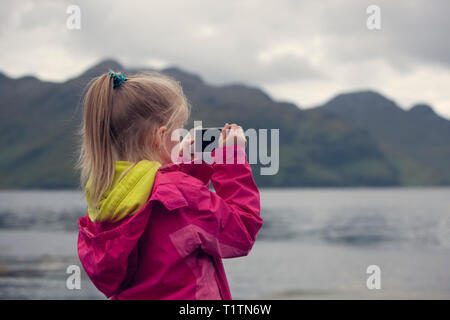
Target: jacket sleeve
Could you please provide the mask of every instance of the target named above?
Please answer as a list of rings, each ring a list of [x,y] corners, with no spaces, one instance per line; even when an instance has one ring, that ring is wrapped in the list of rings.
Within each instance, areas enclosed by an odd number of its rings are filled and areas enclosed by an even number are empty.
[[[207,253],[213,256],[223,258],[230,258],[248,255],[256,239],[257,234],[263,222],[260,216],[260,201],[259,192],[252,176],[251,168],[245,158],[245,150],[241,147],[233,147],[219,149],[219,160],[217,151],[212,155],[215,159],[213,164],[212,183],[216,192],[210,190],[205,184],[201,189],[196,191],[195,204],[186,210],[192,210],[193,221],[184,228],[172,236],[172,240],[176,243],[182,243],[186,254],[199,246]],[[234,164],[229,162],[234,159]]]

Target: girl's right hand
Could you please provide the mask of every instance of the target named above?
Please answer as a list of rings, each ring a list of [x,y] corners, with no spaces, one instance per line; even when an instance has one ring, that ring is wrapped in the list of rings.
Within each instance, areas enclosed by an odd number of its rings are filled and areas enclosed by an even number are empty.
[[[219,147],[223,147],[232,145],[237,146],[241,146],[245,148],[247,144],[246,138],[244,133],[242,127],[237,125],[238,124],[230,124],[226,123],[222,130],[221,139],[220,137],[219,143]]]

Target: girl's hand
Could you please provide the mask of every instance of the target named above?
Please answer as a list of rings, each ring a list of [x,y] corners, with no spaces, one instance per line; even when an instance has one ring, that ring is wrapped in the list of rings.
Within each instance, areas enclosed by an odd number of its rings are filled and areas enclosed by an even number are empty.
[[[181,142],[179,146],[179,156],[182,156],[186,158],[191,159],[193,158],[194,150],[194,140],[191,135],[189,131],[185,136]]]
[[[221,137],[219,141],[219,147],[230,146],[230,145],[246,147],[247,143],[245,135],[241,126],[239,126],[236,124],[230,124],[226,123],[222,131]]]

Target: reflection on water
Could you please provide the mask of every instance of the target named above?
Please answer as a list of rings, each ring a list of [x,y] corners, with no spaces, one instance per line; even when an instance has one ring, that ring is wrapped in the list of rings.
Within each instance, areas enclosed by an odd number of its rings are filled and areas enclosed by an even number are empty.
[[[253,250],[248,257],[226,260],[225,265],[234,298],[259,298],[263,297],[280,298],[450,298],[450,276],[446,274],[450,266],[450,188],[408,189],[375,189],[266,189],[261,192],[263,227]],[[83,274],[82,290],[69,291],[65,287],[67,265],[80,264],[76,257],[76,242],[77,218],[85,214],[86,210],[82,192],[76,191],[2,191],[0,195],[0,298],[60,298],[64,299],[103,298]],[[370,264],[379,264],[383,275],[383,290],[376,293],[365,288],[365,269]]]
[[[271,189],[262,192],[264,225],[260,234],[261,238],[276,240],[289,239],[293,241],[320,241],[332,244],[339,244],[351,246],[388,245],[395,247],[404,246],[429,246],[450,248],[450,188],[412,189],[384,189],[357,189],[279,190]]]
[[[86,211],[86,207],[82,192],[76,191],[4,191],[0,193],[0,229],[35,230],[48,230],[57,231],[61,230],[74,231],[77,229],[76,219],[84,215]]]

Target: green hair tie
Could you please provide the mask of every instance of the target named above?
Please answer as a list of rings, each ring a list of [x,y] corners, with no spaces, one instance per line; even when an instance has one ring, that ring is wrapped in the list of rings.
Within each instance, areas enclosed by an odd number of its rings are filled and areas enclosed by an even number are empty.
[[[123,76],[123,75],[119,73],[109,72],[110,78],[113,79],[113,88],[116,88],[121,86],[127,79],[127,78]]]

